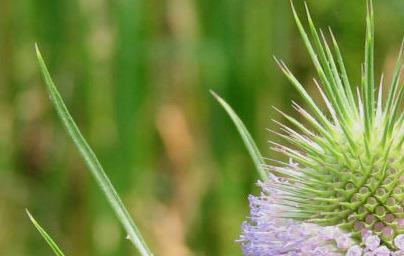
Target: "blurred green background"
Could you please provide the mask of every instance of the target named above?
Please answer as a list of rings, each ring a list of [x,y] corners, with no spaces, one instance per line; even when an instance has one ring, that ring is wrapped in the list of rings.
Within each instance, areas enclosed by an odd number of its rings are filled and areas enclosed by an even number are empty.
[[[312,82],[314,71],[293,22],[289,1],[280,0],[0,0],[0,255],[53,255],[28,219],[23,209],[28,208],[68,255],[138,255],[132,245],[124,239],[125,235],[57,118],[48,98],[34,54],[34,42],[38,43],[54,79],[79,126],[93,148],[156,255],[240,255],[239,245],[233,241],[240,235],[240,225],[248,214],[247,194],[258,193],[255,183],[258,178],[251,161],[231,121],[209,93],[213,89],[231,104],[245,122],[265,156],[273,158],[281,157],[271,152],[267,140],[281,141],[265,129],[276,129],[271,119],[283,120],[270,106],[275,106],[294,116],[290,100],[300,101],[298,95],[281,74],[272,58],[273,54],[285,61],[313,95],[318,98]],[[310,0],[309,5],[316,24],[326,31],[330,25],[340,43],[353,84],[359,84],[364,41],[365,1]],[[383,69],[388,82],[404,31],[404,5],[401,0],[375,1],[376,23],[376,73],[379,77]],[[295,1],[298,12],[304,17],[303,2]]]

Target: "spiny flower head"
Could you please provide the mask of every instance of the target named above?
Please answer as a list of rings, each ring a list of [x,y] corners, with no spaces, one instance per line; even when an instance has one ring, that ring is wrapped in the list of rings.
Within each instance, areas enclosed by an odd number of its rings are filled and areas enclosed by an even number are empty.
[[[404,156],[403,152],[404,134],[404,114],[399,107],[403,97],[404,87],[399,88],[400,74],[403,68],[403,46],[399,52],[395,69],[387,96],[382,95],[383,75],[378,90],[375,89],[374,66],[374,18],[372,2],[368,1],[366,24],[365,57],[362,69],[362,79],[360,87],[353,94],[338,44],[330,30],[331,44],[328,44],[323,32],[316,29],[306,6],[309,29],[312,38],[310,39],[292,5],[293,12],[298,28],[319,76],[319,82],[315,81],[328,113],[322,111],[301,84],[282,61],[276,60],[286,76],[301,95],[310,110],[306,110],[295,103],[292,104],[312,128],[308,128],[292,116],[279,112],[298,129],[294,129],[279,123],[282,133],[276,133],[294,146],[290,147],[274,143],[274,150],[283,153],[291,159],[289,163],[277,162],[276,166],[267,166],[271,174],[269,179],[258,184],[263,188],[260,197],[250,196],[251,219],[243,224],[243,233],[240,240],[245,255],[392,255],[404,255]]]

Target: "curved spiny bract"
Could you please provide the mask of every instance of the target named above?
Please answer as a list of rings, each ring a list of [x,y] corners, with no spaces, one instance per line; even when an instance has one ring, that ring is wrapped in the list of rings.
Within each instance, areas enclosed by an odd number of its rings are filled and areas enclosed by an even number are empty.
[[[323,113],[283,62],[277,61],[281,69],[303,97],[314,116],[295,103],[295,108],[316,131],[313,131],[294,119],[288,118],[303,134],[283,125],[280,125],[287,141],[296,147],[292,149],[282,145],[277,145],[275,150],[280,151],[292,159],[297,164],[291,167],[276,168],[276,173],[282,173],[287,177],[293,177],[293,188],[290,184],[276,187],[285,193],[284,200],[288,201],[298,195],[302,203],[295,203],[296,211],[300,213],[299,217],[311,222],[323,225],[337,225],[359,237],[361,229],[365,228],[381,236],[382,243],[394,248],[392,241],[394,237],[404,231],[401,225],[404,205],[404,166],[401,152],[404,139],[403,113],[399,113],[399,105],[403,96],[403,87],[399,89],[400,72],[403,66],[402,60],[403,48],[401,48],[387,99],[383,107],[381,103],[381,93],[377,103],[374,94],[374,66],[373,62],[374,34],[374,18],[372,6],[369,2],[366,23],[365,60],[364,64],[362,84],[359,91],[357,103],[354,101],[338,45],[330,29],[334,53],[328,44],[324,34],[319,35],[316,29],[306,6],[312,43],[294,9],[293,13],[299,30],[320,78],[321,84],[316,83],[329,112]],[[312,211],[316,206],[322,206],[322,212]],[[296,190],[292,194],[291,189]],[[332,118],[328,119],[329,114]]]
[[[403,45],[400,50],[386,100],[382,97],[383,76],[378,90],[375,89],[374,66],[374,18],[372,2],[367,0],[367,11],[364,61],[361,86],[357,90],[357,100],[354,96],[337,41],[329,28],[331,43],[330,46],[323,32],[316,29],[307,7],[308,27],[309,36],[293,6],[292,10],[299,31],[318,74],[319,82],[314,80],[328,112],[323,112],[304,87],[292,73],[284,62],[275,58],[281,70],[303,98],[307,110],[293,102],[294,107],[308,125],[278,110],[292,125],[291,127],[276,121],[281,131],[272,131],[289,143],[291,147],[272,142],[274,150],[287,156],[291,162],[266,166],[273,178],[269,182],[259,183],[264,192],[260,197],[250,199],[253,225],[247,223],[241,240],[248,250],[244,250],[246,255],[256,255],[251,245],[260,241],[252,239],[252,226],[270,238],[272,233],[270,228],[281,229],[276,220],[292,220],[296,228],[302,223],[309,223],[319,227],[336,227],[346,233],[355,243],[350,248],[339,246],[335,236],[336,252],[325,249],[327,253],[317,255],[340,255],[344,252],[348,255],[361,255],[367,251],[372,252],[404,254],[404,157],[403,153],[404,135],[404,114],[399,107],[404,95],[404,87],[400,87],[400,75],[403,68]],[[306,255],[294,247],[292,255]],[[317,244],[321,244],[317,233],[308,236],[318,239]],[[269,224],[264,224],[263,220],[265,216],[270,220]]]

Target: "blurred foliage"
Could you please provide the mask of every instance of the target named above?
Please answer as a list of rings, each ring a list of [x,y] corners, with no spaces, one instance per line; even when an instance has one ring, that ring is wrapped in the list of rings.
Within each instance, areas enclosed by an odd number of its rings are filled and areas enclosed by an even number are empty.
[[[284,60],[313,94],[318,99],[312,80],[314,71],[292,21],[289,1],[281,0],[117,0],[1,0],[0,8],[0,255],[53,255],[25,214],[24,208],[28,208],[68,255],[136,255],[135,250],[128,241],[58,120],[48,98],[35,58],[34,42],[38,43],[54,79],[85,136],[95,151],[156,255],[240,255],[239,245],[233,241],[240,235],[240,226],[248,212],[247,194],[257,192],[254,183],[259,178],[236,130],[224,111],[208,92],[212,89],[220,94],[238,113],[250,130],[264,155],[270,158],[281,158],[270,151],[268,140],[280,141],[264,128],[276,129],[271,119],[283,120],[270,106],[275,106],[295,116],[290,100],[300,101],[297,94],[278,70],[272,58],[273,54]],[[360,64],[363,59],[365,1],[310,0],[308,4],[316,23],[325,31],[331,26],[340,43],[353,84],[358,85],[360,81]],[[391,75],[395,57],[404,33],[404,6],[400,0],[375,1],[376,23],[376,69],[378,76],[384,70],[386,82]],[[305,15],[302,1],[294,1],[300,14]]]

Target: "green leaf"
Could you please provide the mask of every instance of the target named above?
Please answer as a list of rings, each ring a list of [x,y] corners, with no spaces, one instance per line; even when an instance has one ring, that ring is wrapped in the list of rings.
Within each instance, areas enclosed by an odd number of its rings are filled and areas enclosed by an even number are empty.
[[[231,107],[219,96],[214,92],[210,91],[215,98],[222,106],[230,117],[235,125],[253,161],[257,171],[263,181],[268,181],[268,174],[264,167],[265,163],[261,154],[253,139],[245,126],[241,120]]]
[[[64,256],[63,252],[62,252],[52,239],[47,233],[38,223],[26,208],[26,212],[31,221],[42,236],[55,253],[56,255],[60,256]]]
[[[135,245],[142,256],[153,255],[149,249],[139,230],[127,211],[120,198],[98,160],[94,153],[82,135],[70,114],[53,82],[39,50],[36,44],[37,58],[52,101],[56,109],[57,113],[69,135],[73,141],[99,186],[103,192],[119,220],[127,233],[127,238]]]

